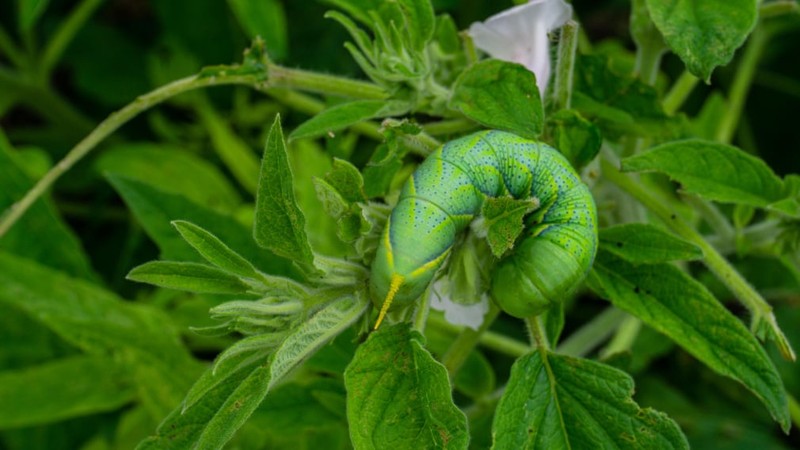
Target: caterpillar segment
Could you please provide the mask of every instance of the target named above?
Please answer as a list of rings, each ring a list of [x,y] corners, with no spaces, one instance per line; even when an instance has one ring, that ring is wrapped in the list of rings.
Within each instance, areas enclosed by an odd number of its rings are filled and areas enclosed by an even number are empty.
[[[536,198],[540,207],[526,218],[526,229],[510,253],[497,264],[492,275],[491,297],[508,313],[519,318],[539,314],[568,295],[583,279],[591,266],[597,250],[597,216],[595,204],[590,192],[566,159],[556,150],[544,144],[501,131],[482,131],[452,141],[439,148],[422,163],[408,180],[388,221],[373,264],[370,282],[374,300],[380,309],[376,330],[390,309],[406,306],[417,299],[426,289],[452,249],[458,233],[464,230],[480,211],[486,198],[510,195],[517,199]]]

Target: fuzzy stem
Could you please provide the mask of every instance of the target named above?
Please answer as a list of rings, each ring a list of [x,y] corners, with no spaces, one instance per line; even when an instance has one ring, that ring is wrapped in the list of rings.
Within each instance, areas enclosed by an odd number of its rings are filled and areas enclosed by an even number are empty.
[[[486,331],[480,335],[479,340],[480,345],[496,352],[514,357],[520,357],[530,352],[531,348],[525,343],[501,334],[490,331]],[[459,333],[467,328],[449,323],[441,315],[431,314],[428,319],[429,324],[439,329],[447,331],[451,333]]]
[[[569,20],[561,29],[561,34],[558,49],[558,57],[556,67],[556,76],[554,85],[555,99],[555,110],[568,109],[571,107],[571,99],[573,84],[573,78],[578,40],[579,25],[575,21]]]
[[[268,68],[269,76],[268,80],[270,87],[283,87],[324,94],[360,99],[369,99],[380,100],[388,97],[388,93],[381,87],[373,83],[335,76],[272,65]]]
[[[446,368],[448,373],[452,379],[463,365],[470,353],[471,353],[483,334],[491,325],[499,315],[500,309],[490,301],[490,307],[481,325],[477,331],[470,328],[464,328],[453,342],[446,352],[442,355],[441,362]]]

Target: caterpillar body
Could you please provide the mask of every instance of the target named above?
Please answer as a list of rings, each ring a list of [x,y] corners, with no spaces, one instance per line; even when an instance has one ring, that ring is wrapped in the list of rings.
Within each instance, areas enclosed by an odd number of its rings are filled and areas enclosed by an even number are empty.
[[[590,192],[566,159],[556,150],[544,144],[501,131],[482,131],[452,141],[439,148],[424,161],[407,181],[389,218],[372,266],[370,283],[376,305],[381,307],[376,329],[392,306],[404,306],[416,300],[424,291],[451,251],[458,233],[466,228],[479,212],[485,198],[510,195],[516,198],[536,198],[539,207],[526,218],[526,227],[513,249],[493,270],[490,295],[505,312],[517,317],[526,317],[541,313],[568,294],[586,276],[597,250],[597,216],[595,204]]]

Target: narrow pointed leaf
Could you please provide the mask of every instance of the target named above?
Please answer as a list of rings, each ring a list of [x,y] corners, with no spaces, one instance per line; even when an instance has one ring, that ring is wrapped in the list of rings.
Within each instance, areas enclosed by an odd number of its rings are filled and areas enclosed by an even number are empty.
[[[234,294],[245,293],[249,287],[237,277],[217,268],[201,264],[187,262],[153,261],[139,266],[131,270],[127,276],[129,280],[152,284],[158,286],[173,289],[201,293]]]
[[[219,268],[244,277],[258,278],[258,273],[252,264],[225,244],[218,238],[206,230],[190,222],[184,221],[173,221],[172,224],[179,232],[184,239],[188,243],[205,259]]]
[[[289,139],[296,139],[317,137],[337,132],[347,127],[366,120],[401,115],[406,113],[409,109],[407,102],[391,100],[360,100],[341,104],[327,109],[313,117],[299,126],[290,134]]]

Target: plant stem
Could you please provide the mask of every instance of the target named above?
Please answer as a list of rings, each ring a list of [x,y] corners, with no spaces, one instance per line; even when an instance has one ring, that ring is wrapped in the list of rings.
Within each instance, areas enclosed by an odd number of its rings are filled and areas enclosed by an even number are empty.
[[[637,338],[642,325],[641,320],[633,316],[627,316],[622,322],[618,328],[614,336],[608,344],[600,353],[600,358],[605,358],[614,354],[629,351]]]
[[[18,68],[25,66],[26,59],[20,50],[16,46],[13,41],[2,26],[0,26],[0,52],[6,55],[11,62]]]
[[[62,22],[44,50],[40,65],[41,75],[42,79],[46,79],[74,37],[95,10],[102,4],[103,0],[83,0],[79,5],[72,10],[68,18]]]
[[[22,215],[55,181],[103,140],[138,114],[163,101],[178,94],[195,89],[216,85],[235,84],[256,84],[255,76],[245,76],[233,75],[229,76],[203,77],[192,76],[172,82],[138,98],[120,110],[112,114],[102,122],[88,135],[74,147],[70,151],[67,155],[46,174],[26,193],[24,197],[12,205],[0,218],[0,237],[4,235]]]
[[[796,427],[800,428],[800,404],[796,398],[792,394],[787,393],[788,398],[789,402],[789,410],[791,419],[795,426]]]
[[[665,96],[663,102],[663,110],[669,115],[671,115],[678,111],[691,93],[699,81],[699,79],[693,75],[688,70],[684,70],[680,76],[672,86],[670,90]]]
[[[701,248],[705,257],[703,261],[709,269],[734,295],[752,314],[751,330],[758,335],[764,331],[763,325],[767,326],[766,331],[770,332],[784,358],[794,361],[796,357],[790,345],[778,326],[771,306],[747,282],[731,264],[694,229],[670,210],[664,201],[660,201],[644,188],[629,177],[621,172],[605,159],[601,159],[601,166],[605,178],[633,197],[662,220],[671,229],[680,236]]]
[[[574,356],[585,356],[611,335],[624,319],[628,316],[625,312],[614,307],[609,307],[573,333],[557,347],[557,352],[567,355]]]
[[[556,67],[556,74],[554,86],[555,99],[554,106],[556,111],[563,109],[569,109],[571,106],[571,98],[573,83],[573,78],[578,40],[579,25],[574,20],[569,20],[561,29],[560,39],[558,49],[558,57]]]
[[[527,344],[506,336],[490,331],[485,331],[479,338],[479,343],[484,347],[509,356],[516,357],[522,356],[530,352],[531,348]],[[429,316],[428,323],[440,329],[453,333],[461,333],[465,328],[448,322],[440,315],[435,314]]]
[[[451,119],[428,123],[421,126],[428,135],[434,136],[451,135],[472,130],[478,128],[478,125],[474,122],[464,119]]]
[[[490,301],[488,311],[481,325],[477,331],[470,328],[464,328],[456,338],[446,352],[442,355],[441,362],[445,367],[452,380],[466,360],[469,355],[480,340],[481,336],[491,325],[499,315],[500,309]]]
[[[270,64],[268,71],[268,77],[269,87],[280,87],[296,89],[330,95],[361,99],[367,99],[380,100],[388,97],[388,93],[382,88],[376,84],[347,78],[296,69],[292,69]]]
[[[759,19],[761,20],[779,16],[800,11],[800,5],[794,0],[778,0],[762,4],[759,8]]]
[[[695,196],[687,196],[686,201],[697,210],[706,222],[714,231],[721,238],[727,241],[733,241],[736,237],[736,231],[725,216],[715,205],[710,202]]]
[[[532,342],[535,346],[541,350],[551,350],[551,345],[545,332],[542,322],[541,316],[535,316],[524,319],[528,328]]]
[[[727,112],[722,118],[716,136],[716,140],[723,143],[729,143],[734,135],[742,113],[750,87],[753,81],[758,63],[766,47],[769,37],[767,33],[760,27],[756,27],[746,45],[742,59],[737,67],[736,74],[729,95]]]

